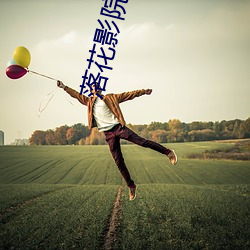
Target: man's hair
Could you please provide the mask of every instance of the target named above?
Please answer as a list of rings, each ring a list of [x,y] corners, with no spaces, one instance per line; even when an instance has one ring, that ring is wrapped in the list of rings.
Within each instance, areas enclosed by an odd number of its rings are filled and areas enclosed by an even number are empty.
[[[94,89],[96,92],[96,87],[98,86],[98,82],[93,83],[95,82],[93,82],[90,86],[92,87],[94,84]]]

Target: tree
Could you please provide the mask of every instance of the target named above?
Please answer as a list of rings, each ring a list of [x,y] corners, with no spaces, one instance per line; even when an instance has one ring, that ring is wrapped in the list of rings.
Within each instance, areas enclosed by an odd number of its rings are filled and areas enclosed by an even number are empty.
[[[250,138],[250,118],[246,119],[248,120],[242,122],[239,129],[240,131],[240,138]]]
[[[152,131],[150,132],[152,140],[157,142],[159,143],[163,143],[167,142],[167,131],[158,129],[159,130]]]
[[[35,131],[34,131],[29,140],[29,143],[32,145],[44,145],[46,144],[45,137],[46,133],[45,131],[37,130]]]
[[[66,134],[69,127],[66,125],[58,127],[57,127],[55,131],[56,143],[58,145],[67,145],[67,141]]]
[[[57,140],[56,135],[54,131],[55,130],[50,130],[52,129],[48,130],[47,129],[45,137],[46,145],[55,145],[57,144]]]
[[[166,123],[156,122],[151,122],[150,126],[149,124],[147,128],[149,131],[162,130],[168,130],[168,127]]]
[[[90,135],[90,131],[89,131],[88,127],[80,123],[79,123],[72,126],[68,129],[66,134],[66,138],[68,142],[68,144],[79,144],[80,142],[81,146],[84,140],[85,142],[86,137]]]
[[[234,138],[240,138],[240,126],[242,122],[241,120],[237,119],[236,119],[234,123],[233,132]]]
[[[68,142],[69,145],[75,144],[75,139],[76,135],[75,131],[73,127],[71,127],[67,130],[66,134],[66,138]]]
[[[139,132],[139,135],[144,138],[147,139],[151,139],[150,136],[147,126],[148,125],[145,125],[143,130]]]
[[[202,122],[194,121],[195,122],[191,122],[189,125],[189,127],[191,131],[198,130],[202,130],[204,128],[204,124]]]
[[[88,141],[86,138],[86,144],[87,142],[91,145],[99,145],[97,144],[101,145],[105,144],[106,141],[105,138],[104,134],[99,132],[97,128],[93,128],[91,131],[91,133],[89,137],[88,136]]]
[[[183,122],[181,126],[182,128],[182,140],[185,142],[189,140],[188,133],[190,131],[189,128],[189,124],[184,123]]]
[[[83,145],[87,144],[86,141],[86,139],[82,138],[78,141],[78,145]]]
[[[199,141],[221,139],[250,138],[250,117],[244,121],[238,119],[227,121],[224,120],[220,122],[198,122],[184,123],[177,119],[171,119],[168,123],[154,122],[148,125],[135,125],[129,124],[126,126],[132,130],[140,136],[146,139],[150,139],[160,143],[165,142]],[[29,140],[31,145],[38,145],[77,144],[81,145],[86,144],[105,144],[106,142],[104,134],[99,132],[96,128],[92,130],[90,135],[88,127],[80,123],[79,123],[69,127],[66,125],[58,127],[54,130],[50,129],[46,131],[36,130],[34,132]],[[121,143],[128,143],[124,139]]]
[[[205,141],[214,140],[216,138],[216,134],[213,130],[209,129],[204,129],[202,130],[193,130],[188,133],[190,140],[191,141]]]
[[[220,139],[221,130],[221,126],[219,122],[217,121],[216,121],[213,126],[213,131],[215,132],[217,140],[218,139]]]
[[[172,119],[174,120],[169,120],[168,124],[169,128],[169,131],[167,136],[168,142],[179,142],[183,141],[183,137],[184,133],[182,127],[182,123],[177,119]]]

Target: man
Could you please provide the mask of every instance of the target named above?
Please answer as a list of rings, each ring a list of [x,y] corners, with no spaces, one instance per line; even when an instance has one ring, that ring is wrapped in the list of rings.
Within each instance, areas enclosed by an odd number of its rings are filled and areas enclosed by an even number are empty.
[[[104,133],[112,155],[117,166],[129,188],[129,192],[130,200],[134,200],[136,197],[136,186],[133,180],[131,179],[130,174],[126,166],[121,150],[120,139],[124,139],[138,145],[152,149],[167,156],[173,166],[177,163],[177,157],[174,151],[164,147],[158,143],[142,138],[124,125],[126,124],[121,110],[119,104],[126,101],[131,100],[144,94],[149,95],[152,93],[152,89],[130,91],[119,94],[113,94],[101,95],[101,91],[95,88],[90,91],[94,94],[90,97],[83,95],[65,85],[61,81],[57,81],[58,87],[62,88],[70,95],[74,98],[78,99],[79,102],[88,107],[88,122],[89,130],[96,126],[99,131]]]

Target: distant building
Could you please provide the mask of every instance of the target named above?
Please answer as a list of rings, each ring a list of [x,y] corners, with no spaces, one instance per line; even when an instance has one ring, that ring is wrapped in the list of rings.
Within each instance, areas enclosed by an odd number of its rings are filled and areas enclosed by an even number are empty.
[[[2,131],[0,131],[0,146],[4,145],[4,132]]]

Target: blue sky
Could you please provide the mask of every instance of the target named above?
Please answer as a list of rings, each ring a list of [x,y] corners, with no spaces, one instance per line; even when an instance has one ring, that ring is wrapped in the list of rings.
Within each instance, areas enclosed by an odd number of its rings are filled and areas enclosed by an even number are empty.
[[[250,18],[250,1],[234,1],[170,0],[166,1],[130,0],[124,7],[126,11],[125,20],[115,20],[121,32],[117,35],[118,43],[114,60],[109,63],[113,70],[106,70],[105,76],[109,78],[105,93],[116,93],[145,88],[153,88],[152,96],[144,96],[122,104],[121,105],[127,123],[144,124],[154,121],[164,122],[176,118],[184,122],[199,121],[217,121],[235,119],[247,119],[250,115],[249,109],[250,105],[250,32],[249,28]],[[102,0],[42,1],[26,0],[20,1],[8,0],[0,2],[0,30],[1,34],[0,47],[1,52],[0,63],[0,118],[0,130],[4,131],[7,145],[17,138],[29,138],[33,131],[40,129],[45,130],[66,124],[87,123],[86,108],[56,87],[56,82],[30,73],[17,80],[10,80],[5,74],[6,67],[16,47],[22,45],[29,49],[31,56],[30,69],[63,81],[67,85],[79,91],[83,76],[88,64],[89,52],[92,48],[95,29],[100,27],[96,19],[112,21],[114,19],[100,15],[100,11],[104,4]],[[39,104],[46,105],[52,91],[54,95],[46,109],[38,116]]]

